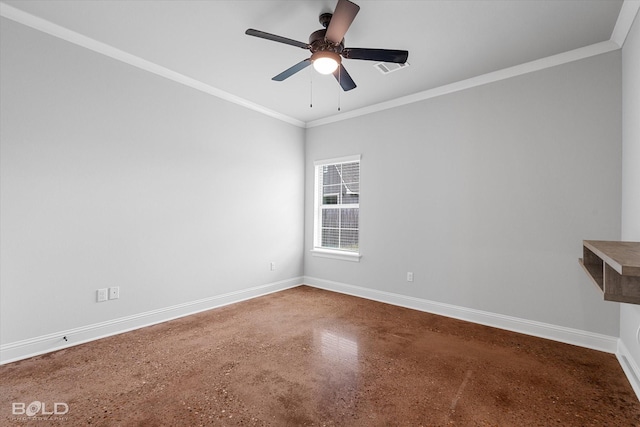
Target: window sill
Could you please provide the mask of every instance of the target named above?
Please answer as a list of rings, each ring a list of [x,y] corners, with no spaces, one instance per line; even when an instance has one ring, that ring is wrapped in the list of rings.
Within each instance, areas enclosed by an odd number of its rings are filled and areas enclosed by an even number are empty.
[[[312,255],[314,256],[326,258],[336,259],[354,262],[359,262],[361,257],[360,253],[348,252],[344,251],[330,250],[318,248],[315,248],[311,250]]]

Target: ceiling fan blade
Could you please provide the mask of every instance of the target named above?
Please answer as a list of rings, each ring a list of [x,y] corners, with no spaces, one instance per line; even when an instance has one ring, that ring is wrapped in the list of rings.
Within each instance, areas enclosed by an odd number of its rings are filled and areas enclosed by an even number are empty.
[[[357,87],[355,83],[347,71],[341,63],[339,67],[335,72],[334,70],[333,74],[340,85],[344,91],[348,91],[353,89]]]
[[[343,57],[350,59],[366,60],[396,63],[406,63],[408,58],[408,51],[404,50],[377,49],[357,48],[345,48],[342,53]]]
[[[272,80],[278,81],[282,81],[296,73],[305,68],[311,64],[311,59],[307,58],[291,67],[279,74],[273,77]]]
[[[360,7],[348,0],[339,0],[327,29],[325,37],[327,39],[335,44],[340,44],[345,35],[360,9]]]
[[[291,39],[276,35],[253,29],[247,29],[245,34],[265,39],[282,43],[298,47],[305,49],[309,49],[309,44]]]

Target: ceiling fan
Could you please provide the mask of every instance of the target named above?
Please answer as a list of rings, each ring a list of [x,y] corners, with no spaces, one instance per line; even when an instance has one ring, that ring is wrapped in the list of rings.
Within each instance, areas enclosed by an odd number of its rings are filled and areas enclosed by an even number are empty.
[[[310,34],[309,44],[284,37],[253,29],[246,30],[245,34],[294,46],[311,51],[312,55],[275,76],[271,80],[282,81],[312,64],[317,71],[322,74],[333,74],[344,91],[348,91],[353,89],[357,86],[342,64],[342,58],[351,59],[398,63],[406,63],[409,51],[403,50],[357,48],[344,48],[344,36],[361,8],[350,0],[339,0],[333,13],[324,13],[319,16],[319,22],[325,27]]]

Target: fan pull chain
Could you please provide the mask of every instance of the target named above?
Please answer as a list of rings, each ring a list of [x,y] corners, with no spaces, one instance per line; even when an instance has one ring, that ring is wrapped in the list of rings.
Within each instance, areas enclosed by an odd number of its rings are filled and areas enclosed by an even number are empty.
[[[338,72],[338,83],[339,81],[338,90],[338,110],[340,113],[341,109],[341,105],[340,100],[341,102],[341,97],[340,97],[342,89],[341,74],[341,68],[339,65]]]
[[[310,108],[314,107],[313,106],[313,67],[310,67]]]

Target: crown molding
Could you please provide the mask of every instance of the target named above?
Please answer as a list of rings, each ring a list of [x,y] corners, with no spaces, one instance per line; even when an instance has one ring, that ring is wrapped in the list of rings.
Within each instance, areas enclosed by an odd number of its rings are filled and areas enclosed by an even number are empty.
[[[610,40],[537,60],[499,70],[431,89],[359,109],[308,122],[305,127],[310,128],[357,117],[433,98],[514,77],[582,59],[616,50],[621,47],[614,42]]]
[[[631,28],[640,8],[640,0],[625,0],[622,6],[612,34],[610,40],[616,43],[620,47],[622,47]]]
[[[0,2],[0,16],[77,45],[133,66],[208,94],[299,127],[306,127],[304,122],[270,109],[214,87],[205,83],[121,50],[46,20],[20,10],[4,3]]]

